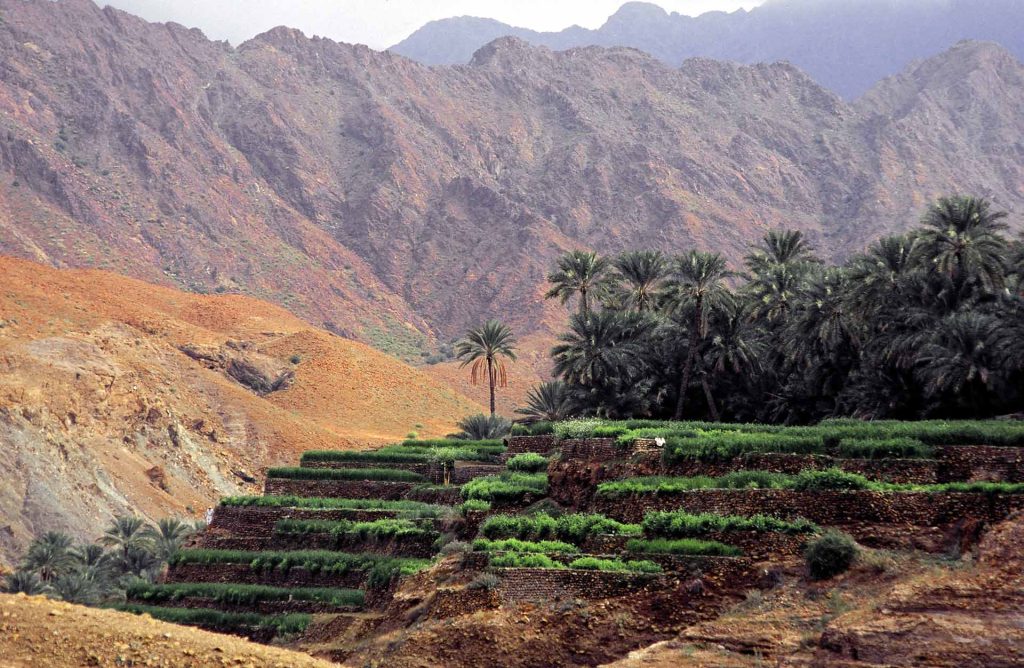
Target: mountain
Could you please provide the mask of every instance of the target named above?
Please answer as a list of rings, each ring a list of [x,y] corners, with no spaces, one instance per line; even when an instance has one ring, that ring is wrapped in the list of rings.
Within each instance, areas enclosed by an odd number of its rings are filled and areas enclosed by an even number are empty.
[[[411,430],[428,437],[450,433],[456,420],[482,408],[418,371],[371,348],[310,326],[279,307],[242,296],[205,296],[186,293],[95,270],[59,270],[24,260],[0,258],[0,437],[0,564],[22,554],[32,537],[56,529],[90,541],[115,513],[137,512],[154,519],[172,514],[198,517],[221,496],[256,490],[255,479],[269,465],[294,463],[302,450],[359,447],[403,438]]]
[[[467,66],[429,67],[402,57],[277,28],[235,48],[174,24],[153,24],[85,0],[0,0],[0,252],[55,266],[102,268],[192,292],[240,293],[278,303],[309,322],[410,360],[419,360],[488,317],[504,317],[523,339],[524,359],[511,376],[520,389],[545,372],[552,331],[564,321],[565,307],[543,299],[545,275],[559,252],[582,245],[607,253],[645,245],[673,251],[694,247],[719,250],[735,263],[768,227],[803,228],[825,255],[843,256],[883,233],[910,227],[933,197],[954,191],[988,196],[1018,224],[1024,207],[1023,65],[992,43],[962,43],[885,81],[854,104],[845,102],[790,64],[744,65],[693,58],[677,69],[634,49],[591,47],[555,52],[509,37],[482,47]]]
[[[789,61],[807,72],[819,83],[849,99],[857,97],[881,79],[898,72],[915,60],[932,56],[964,39],[997,41],[1019,58],[1024,58],[1024,5],[1018,0],[771,0],[749,11],[711,12],[695,17],[668,13],[656,4],[627,2],[596,31],[574,26],[559,32],[537,32],[486,19],[460,17],[430,22],[389,50],[429,64],[467,63],[477,49],[498,37],[514,36],[534,44],[560,50],[589,45],[637,47],[674,66],[689,58],[697,56],[748,63]]]

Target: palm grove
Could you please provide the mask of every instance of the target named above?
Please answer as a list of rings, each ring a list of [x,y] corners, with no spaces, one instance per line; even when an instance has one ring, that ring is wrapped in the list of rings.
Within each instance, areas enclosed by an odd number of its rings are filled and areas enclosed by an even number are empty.
[[[549,278],[549,297],[578,303],[552,354],[557,380],[532,389],[527,407],[519,411],[529,419],[553,419],[575,415],[801,423],[832,416],[871,418],[984,417],[1024,410],[1024,246],[1007,238],[1004,216],[980,198],[954,197],[940,199],[927,212],[920,227],[905,235],[883,238],[839,266],[830,266],[818,258],[799,231],[771,231],[748,252],[740,272],[731,271],[722,255],[693,250],[671,258],[658,251],[635,250],[611,258],[576,250],[561,257]]]

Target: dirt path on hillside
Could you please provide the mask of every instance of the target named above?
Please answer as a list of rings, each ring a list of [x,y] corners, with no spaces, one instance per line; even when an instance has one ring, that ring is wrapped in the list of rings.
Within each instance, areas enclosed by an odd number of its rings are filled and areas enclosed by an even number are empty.
[[[261,668],[328,668],[334,664],[299,653],[249,642],[239,638],[161,622],[149,617],[73,605],[44,598],[19,595],[0,595],[0,668],[11,668],[149,666],[166,668],[223,666]]]

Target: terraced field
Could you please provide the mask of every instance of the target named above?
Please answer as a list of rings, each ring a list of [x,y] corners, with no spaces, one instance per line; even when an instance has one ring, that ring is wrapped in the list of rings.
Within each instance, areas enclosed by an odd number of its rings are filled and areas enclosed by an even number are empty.
[[[803,560],[807,545],[839,531],[853,537],[862,552],[880,548],[910,558],[953,560],[971,549],[988,528],[1024,507],[1024,427],[1018,422],[865,424],[843,421],[806,429],[684,423],[601,423],[554,425],[554,433],[516,436],[501,442],[405,442],[369,452],[308,451],[296,468],[270,469],[264,496],[224,498],[208,530],[175,558],[163,583],[132,588],[126,609],[265,641],[283,637],[312,653],[357,663],[386,656],[397,665],[412,665],[426,657],[467,666],[483,656],[512,665],[540,665],[530,641],[488,636],[496,619],[527,606],[560,612],[561,620],[547,634],[572,634],[575,623],[614,614],[621,632],[550,643],[548,661],[588,665],[609,661],[717,617],[757,591],[770,591],[784,581],[813,582]],[[468,629],[459,642],[481,650],[450,656],[441,624]],[[809,657],[829,652],[810,642],[800,650]]]

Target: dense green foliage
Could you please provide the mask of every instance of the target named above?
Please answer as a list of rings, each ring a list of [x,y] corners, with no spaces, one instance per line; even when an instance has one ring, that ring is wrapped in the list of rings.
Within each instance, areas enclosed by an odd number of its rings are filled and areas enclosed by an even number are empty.
[[[456,423],[460,431],[455,434],[456,439],[479,440],[497,439],[509,434],[512,424],[508,419],[495,415],[475,414],[461,419]]]
[[[492,555],[489,560],[490,565],[494,567],[507,568],[531,568],[564,569],[566,568],[565,564],[554,560],[546,554],[526,552],[507,552],[505,553]]]
[[[129,586],[126,591],[127,597],[133,600],[141,600],[147,603],[156,603],[190,597],[210,599],[217,602],[234,605],[252,605],[265,601],[286,601],[290,600],[309,601],[339,606],[362,607],[365,595],[363,591],[354,589],[298,587],[280,587],[251,584],[227,583],[195,583],[187,582],[156,585],[147,583],[137,583]]]
[[[581,557],[570,562],[568,566],[573,569],[592,570],[615,572],[632,572],[653,574],[662,572],[661,566],[654,562],[645,560],[632,560],[626,561],[615,559],[606,559],[594,557]]]
[[[803,471],[796,475],[758,471],[740,471],[715,478],[702,476],[690,477],[663,477],[659,476],[639,477],[600,483],[597,490],[598,495],[611,496],[639,493],[672,494],[690,490],[705,489],[784,489],[813,491],[836,490],[868,490],[882,492],[923,492],[946,493],[953,492],[999,494],[1024,494],[1024,483],[980,482],[925,484],[911,484],[889,483],[869,480],[863,476],[835,469],[827,469],[820,471]]]
[[[137,614],[147,614],[156,619],[178,624],[198,626],[221,631],[260,630],[273,629],[277,635],[288,635],[304,631],[310,622],[311,615],[298,613],[283,615],[261,615],[254,613],[223,612],[211,609],[166,608],[155,606],[122,604],[110,606],[114,609]]]
[[[571,553],[580,552],[576,546],[564,542],[547,540],[537,541],[525,541],[513,538],[501,540],[489,540],[484,538],[475,540],[472,546],[475,551],[494,552],[504,552],[557,553]]]
[[[811,577],[815,579],[826,579],[846,571],[857,557],[858,551],[856,544],[850,536],[837,531],[828,531],[818,538],[808,543],[804,555]]]
[[[475,499],[490,502],[513,502],[522,500],[526,495],[531,494],[542,496],[547,494],[547,473],[538,473],[532,474],[513,472],[506,472],[499,475],[478,477],[463,485],[461,489],[462,496],[469,501]]]
[[[275,507],[326,510],[340,510],[393,511],[404,517],[439,517],[447,511],[446,507],[422,502],[405,500],[355,499],[325,498],[286,496],[238,496],[222,498],[220,502],[222,506],[237,507]]]
[[[492,539],[503,539],[514,538],[531,541],[553,539],[575,544],[582,543],[589,536],[604,534],[623,535],[640,535],[641,529],[639,525],[621,523],[602,515],[590,514],[569,514],[553,517],[544,513],[529,515],[498,515],[487,518],[480,528],[480,535]]]
[[[654,554],[692,555],[697,556],[741,556],[741,552],[738,548],[715,541],[706,541],[689,538],[671,539],[658,538],[649,540],[637,539],[632,539],[627,542],[627,549],[631,552]]]
[[[928,209],[919,227],[906,235],[883,238],[837,267],[822,263],[800,232],[771,231],[749,251],[737,283],[720,254],[691,251],[670,259],[654,251],[630,251],[612,259],[574,250],[559,259],[551,277],[550,297],[579,297],[580,308],[570,315],[568,326],[552,353],[556,374],[564,383],[572,415],[690,417],[774,423],[808,423],[839,415],[913,420],[933,416],[986,417],[1024,410],[1024,273],[1022,244],[1006,239],[1004,217],[983,200],[967,197],[942,198]]]
[[[645,535],[674,538],[697,536],[710,532],[739,531],[775,532],[788,534],[811,533],[817,532],[821,529],[814,523],[803,519],[791,520],[783,520],[770,516],[760,514],[752,516],[721,515],[709,513],[689,513],[682,511],[656,512],[647,513],[642,524]]]
[[[268,469],[267,478],[311,480],[361,480],[407,482],[425,482],[426,478],[419,474],[405,470],[381,468],[341,469],[289,467],[276,467]]]
[[[506,465],[509,470],[528,473],[536,473],[546,469],[548,465],[548,460],[544,456],[534,453],[523,453],[513,457],[507,461]]]

